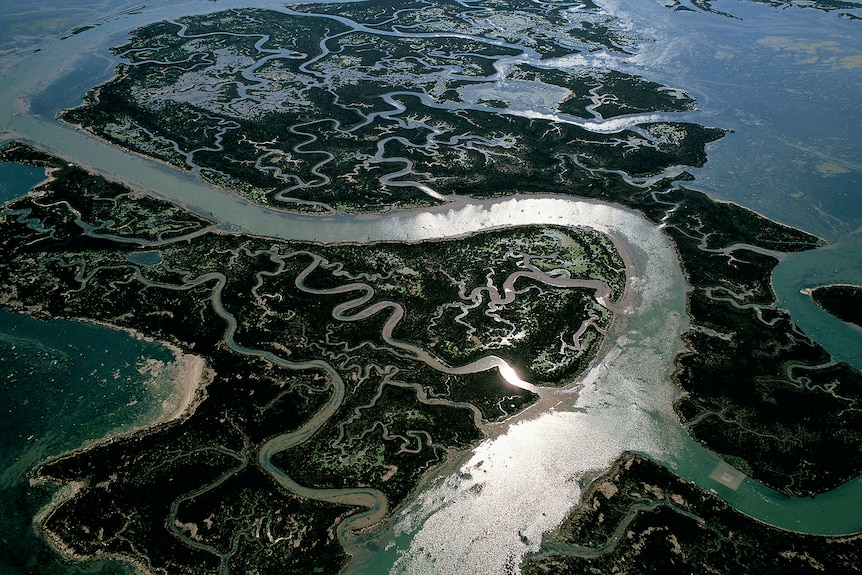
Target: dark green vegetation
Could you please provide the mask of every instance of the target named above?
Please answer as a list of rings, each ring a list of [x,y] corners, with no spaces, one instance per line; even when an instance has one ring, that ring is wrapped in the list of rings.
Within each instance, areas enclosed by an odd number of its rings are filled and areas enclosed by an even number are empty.
[[[681,92],[620,71],[587,68],[565,72],[551,66],[506,63],[518,56],[548,57],[578,50],[623,51],[632,44],[597,11],[584,8],[567,28],[559,23],[563,8],[515,1],[506,11],[443,1],[434,6],[373,3],[359,7],[304,5],[295,9],[321,11],[312,15],[254,10],[232,11],[149,25],[135,32],[130,42],[115,49],[124,60],[115,79],[93,91],[81,107],[64,112],[62,118],[121,146],[194,172],[255,201],[303,210],[377,211],[391,207],[429,206],[452,194],[483,196],[554,190],[578,193],[594,184],[597,170],[622,170],[632,176],[653,176],[675,165],[702,165],[704,144],[721,137],[722,131],[682,122],[645,123],[606,135],[579,125],[585,119],[600,122],[619,115],[693,110],[693,99]],[[531,111],[561,115],[561,122],[535,121]],[[356,21],[327,17],[327,11]],[[503,77],[498,69],[512,67]]]
[[[765,574],[806,573],[846,574],[859,572],[861,567],[859,555],[860,536],[827,538],[795,534],[765,526],[739,513],[717,498],[678,478],[671,472],[640,456],[626,454],[605,474],[596,480],[585,493],[582,504],[563,524],[553,536],[546,537],[541,552],[527,558],[523,566],[525,575],[535,575],[544,573],[585,575],[623,572],[643,574],[695,573],[712,574],[755,573]]]
[[[116,79],[91,93],[84,105],[63,117],[116,144],[185,168],[258,202],[311,210],[374,210],[435,204],[445,195],[493,196],[526,192],[551,192],[605,200],[635,209],[664,228],[675,244],[688,279],[690,320],[674,376],[683,393],[676,409],[692,435],[758,480],[795,496],[822,492],[862,473],[861,377],[810,341],[776,304],[769,280],[780,253],[817,247],[818,239],[678,185],[690,177],[676,167],[702,165],[706,146],[724,132],[695,124],[651,119],[693,109],[693,99],[680,91],[612,69],[557,69],[549,59],[569,53],[603,51],[610,57],[636,52],[637,39],[590,4],[562,16],[570,6],[513,1],[482,6],[445,1],[302,6],[288,12],[234,11],[147,26],[117,51],[125,61]],[[493,353],[518,365],[525,379],[555,385],[578,373],[592,358],[611,317],[595,300],[596,285],[554,285],[558,267],[578,278],[602,280],[616,301],[625,279],[617,256],[603,236],[564,228],[523,228],[419,245],[319,246],[216,233],[207,222],[164,202],[142,196],[18,145],[3,157],[52,167],[56,180],[4,210],[0,224],[0,289],[5,303],[43,317],[77,317],[130,327],[203,356],[215,374],[193,416],[45,464],[36,473],[60,482],[83,481],[82,492],[47,518],[43,528],[76,555],[109,553],[132,556],[172,573],[215,572],[222,564],[232,571],[333,572],[347,560],[332,527],[357,508],[319,503],[278,487],[258,461],[259,448],[270,438],[309,427],[337,389],[322,371],[302,362],[326,361],[344,382],[345,398],[309,439],[272,459],[301,484],[313,487],[371,486],[385,493],[392,508],[407,497],[423,472],[480,437],[476,420],[498,421],[532,403],[533,394],[505,383],[494,369],[469,374],[447,369]],[[667,553],[651,552],[656,532],[696,554],[718,546],[711,530],[691,528],[691,518],[661,506],[636,525],[632,548],[647,571],[670,567]],[[727,538],[771,537],[776,549],[800,539],[716,513],[708,519]],[[688,513],[705,514],[703,494],[682,490],[663,473],[638,462],[637,473],[690,502]],[[571,528],[601,546],[604,528]],[[623,495],[632,479],[624,474],[607,479]],[[506,279],[512,279],[516,297],[504,303]],[[616,518],[628,514],[629,500],[614,504]],[[613,132],[608,117],[628,126]]]
[[[723,230],[735,229],[738,239],[752,241],[734,249],[721,249],[733,242],[703,232],[704,214],[698,207],[687,214],[685,210],[678,215],[690,217],[668,230],[676,242],[689,279],[694,288],[689,297],[689,313],[694,326],[682,338],[689,350],[678,356],[676,378],[685,393],[676,408],[692,434],[720,454],[734,458],[734,463],[752,476],[787,494],[808,495],[828,490],[859,474],[862,462],[859,449],[862,414],[854,406],[862,393],[862,374],[845,364],[832,365],[828,354],[799,331],[783,309],[777,308],[769,280],[778,258],[755,247],[774,249],[778,245],[765,234],[756,239],[746,236],[744,230],[769,229],[767,222],[745,221],[757,217],[729,204]],[[805,240],[801,238],[781,237],[786,249],[796,249],[792,243]]]
[[[61,483],[82,482],[82,491],[48,515],[42,528],[74,557],[117,555],[148,563],[148,569],[184,573],[253,568],[266,572],[333,572],[346,561],[333,527],[354,508],[304,499],[279,487],[258,463],[258,452],[267,439],[306,427],[332,395],[334,384],[308,361],[328,361],[346,384],[345,399],[310,441],[276,455],[274,461],[299,483],[313,487],[372,486],[382,491],[394,508],[411,492],[424,472],[454,448],[465,448],[483,436],[476,423],[504,418],[534,401],[533,394],[505,383],[496,369],[462,374],[447,369],[493,354],[524,364],[526,372],[554,386],[589,364],[612,317],[595,299],[597,290],[619,299],[625,286],[624,266],[608,238],[594,232],[569,228],[522,228],[454,240],[416,244],[319,246],[215,233],[209,223],[170,204],[141,195],[22,145],[14,144],[2,151],[2,159],[46,167],[54,178],[24,198],[6,205],[0,223],[4,259],[0,282],[5,304],[40,317],[75,317],[131,328],[204,357],[214,376],[192,416],[48,462],[35,475]],[[549,354],[547,320],[568,344]]]
[[[842,320],[862,327],[862,287],[850,285],[832,285],[822,286],[811,290],[811,297],[817,305],[829,313]]]
[[[676,378],[685,394],[675,407],[691,433],[714,451],[733,458],[734,463],[759,480],[787,494],[808,495],[828,490],[859,474],[862,469],[862,414],[854,407],[862,393],[862,374],[846,364],[832,365],[829,355],[796,328],[786,311],[776,306],[769,279],[778,259],[762,249],[796,250],[805,247],[806,236],[770,223],[732,204],[722,205],[721,234],[708,233],[714,221],[703,195],[694,195],[675,212],[668,233],[675,239],[686,274],[694,289],[689,296],[689,312],[693,326],[682,338],[689,350],[678,356]],[[747,243],[731,248],[733,236]],[[670,201],[680,192],[671,192],[663,197]],[[762,232],[756,239],[753,230]]]
[[[862,395],[862,374],[846,364],[832,365],[828,354],[796,328],[786,311],[777,306],[770,280],[779,252],[806,250],[818,245],[816,238],[769,221],[734,204],[715,203],[701,193],[681,187],[673,187],[662,193],[630,189],[627,196],[622,188],[597,188],[593,197],[635,207],[656,223],[663,222],[679,253],[682,267],[693,289],[689,295],[690,330],[682,336],[687,349],[678,356],[674,377],[684,394],[675,407],[691,434],[753,477],[786,494],[809,495],[826,491],[860,474],[862,464],[862,413],[855,407]]]

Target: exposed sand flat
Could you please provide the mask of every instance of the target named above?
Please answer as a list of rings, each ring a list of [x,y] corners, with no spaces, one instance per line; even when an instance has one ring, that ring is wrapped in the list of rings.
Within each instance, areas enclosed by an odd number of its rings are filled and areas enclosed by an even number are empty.
[[[152,425],[176,420],[191,414],[204,397],[206,384],[212,380],[213,372],[206,372],[206,361],[200,356],[184,353],[180,349],[173,346],[167,346],[175,352],[177,371],[173,381],[175,389],[170,398],[163,401],[162,405],[165,418]]]
[[[187,353],[176,345],[148,336],[133,328],[120,327],[110,323],[95,321],[94,323],[110,328],[124,331],[136,338],[156,343],[170,350],[174,356],[174,360],[170,365],[159,362],[149,362],[143,370],[151,373],[150,384],[154,395],[158,393],[162,385],[169,384],[172,388],[162,402],[159,416],[149,421],[138,422],[135,426],[110,434],[104,438],[108,440],[180,419],[192,414],[197,406],[206,396],[205,389],[214,376],[214,371],[206,369],[206,362],[203,357]],[[168,378],[172,371],[172,378]],[[95,443],[102,443],[101,439]]]

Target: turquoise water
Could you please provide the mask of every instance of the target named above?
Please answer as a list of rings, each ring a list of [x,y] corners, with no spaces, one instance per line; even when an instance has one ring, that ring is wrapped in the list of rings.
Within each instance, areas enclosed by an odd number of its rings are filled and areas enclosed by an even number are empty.
[[[859,508],[862,503],[862,478],[853,479],[833,490],[814,497],[788,497],[746,477],[735,490],[709,477],[722,461],[718,456],[695,441],[686,441],[678,452],[671,454],[666,464],[683,478],[710,489],[719,497],[741,512],[762,522],[788,530],[803,533],[816,533],[822,535],[845,535],[859,532],[860,526]]]
[[[0,408],[3,422],[0,431],[0,573],[75,573],[57,561],[31,529],[32,516],[51,498],[48,488],[29,488],[28,474],[33,467],[47,458],[99,439],[109,433],[151,420],[162,399],[146,384],[152,379],[152,370],[146,370],[148,358],[168,363],[174,358],[169,350],[157,344],[133,338],[124,332],[99,326],[64,320],[43,322],[0,308]],[[102,574],[122,573],[118,566],[99,566]]]
[[[791,310],[792,316],[801,329],[828,350],[834,359],[848,363],[862,370],[862,329],[849,323],[844,322],[827,313],[816,305],[811,297],[802,291],[823,285],[851,283],[862,286],[862,239],[857,235],[818,250],[789,255],[776,269],[773,282],[781,306]]]
[[[41,181],[45,179],[45,171],[41,168],[37,168],[4,162],[0,162],[0,204],[4,204],[9,201],[24,195],[27,191]],[[0,142],[0,147],[2,147],[2,142]]]

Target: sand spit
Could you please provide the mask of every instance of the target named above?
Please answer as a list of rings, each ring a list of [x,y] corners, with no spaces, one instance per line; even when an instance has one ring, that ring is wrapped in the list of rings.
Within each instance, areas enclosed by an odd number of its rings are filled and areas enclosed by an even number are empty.
[[[113,329],[120,329],[139,339],[157,342],[172,351],[175,360],[169,364],[156,360],[149,360],[140,370],[141,375],[149,375],[148,383],[154,395],[164,395],[160,392],[163,385],[171,385],[170,393],[161,401],[160,409],[155,409],[150,412],[154,417],[148,421],[137,421],[130,427],[121,428],[100,439],[88,443],[74,451],[85,451],[136,433],[146,433],[162,425],[186,419],[193,414],[196,408],[206,398],[206,387],[214,378],[214,371],[208,367],[203,357],[187,353],[175,345],[153,339],[133,329],[121,328],[104,322],[94,322]],[[83,482],[74,482],[60,486],[50,502],[38,514],[33,521],[34,530],[41,535],[54,550],[67,559],[76,562],[111,560],[119,561],[127,565],[136,574],[149,575],[152,571],[137,558],[119,554],[97,552],[91,556],[78,554],[54,533],[44,528],[45,521],[62,505],[90,486]],[[31,473],[30,482],[31,486],[53,481],[41,474],[38,465]],[[69,452],[55,457],[63,457]]]

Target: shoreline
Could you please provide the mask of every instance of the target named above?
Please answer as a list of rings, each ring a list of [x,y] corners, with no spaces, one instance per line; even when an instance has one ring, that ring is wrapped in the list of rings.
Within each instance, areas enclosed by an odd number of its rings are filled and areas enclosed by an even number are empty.
[[[72,482],[60,486],[48,504],[44,506],[34,518],[32,524],[34,530],[37,536],[43,540],[48,546],[52,550],[65,560],[78,564],[87,563],[95,566],[102,562],[111,561],[121,564],[128,574],[141,575],[152,575],[151,571],[139,560],[133,557],[115,553],[102,553],[100,549],[94,556],[81,555],[71,549],[69,545],[54,533],[43,528],[44,521],[49,518],[56,508],[75,497],[78,493],[86,487],[85,482]]]
[[[159,366],[150,364],[139,373],[143,376],[146,371],[168,369],[174,365],[175,373],[171,378],[172,391],[161,403],[161,415],[147,422],[140,423],[116,432],[110,432],[101,438],[90,441],[78,448],[66,451],[63,455],[88,448],[127,435],[154,428],[159,425],[186,418],[194,414],[197,407],[206,397],[206,389],[216,373],[208,368],[204,357],[186,352],[176,344],[147,335],[132,327],[122,326],[99,320],[61,316],[48,316],[40,305],[28,306],[16,300],[14,293],[0,296],[0,306],[10,312],[25,315],[34,320],[45,323],[56,320],[62,320],[100,326],[112,330],[121,331],[135,339],[162,346],[170,351],[174,357],[171,363]],[[161,373],[155,373],[146,381],[147,388],[152,388],[154,380]]]
[[[844,287],[854,288],[858,288],[862,289],[861,285],[852,283],[840,282],[838,283],[833,283],[818,285],[815,287],[808,288],[804,288],[799,290],[801,294],[806,295],[811,295],[811,293],[817,289],[823,288]]]
[[[138,371],[147,379],[143,384],[153,394],[164,385],[170,385],[170,392],[158,403],[154,399],[152,408],[147,412],[151,417],[146,421],[133,421],[129,426],[116,428],[100,438],[86,441],[78,447],[47,458],[29,470],[23,479],[28,478],[30,486],[50,484],[57,488],[51,499],[33,518],[32,524],[35,534],[64,559],[77,563],[111,560],[119,562],[130,568],[130,572],[139,575],[148,575],[152,572],[136,558],[123,555],[98,552],[94,555],[80,555],[58,536],[43,526],[45,522],[57,509],[89,486],[84,482],[57,483],[53,480],[40,474],[40,468],[46,462],[75,453],[85,452],[99,446],[139,433],[147,433],[162,425],[184,420],[192,415],[206,397],[206,389],[215,374],[208,366],[204,357],[184,352],[179,346],[150,337],[132,328],[120,327],[106,322],[71,318],[51,318],[47,320],[39,313],[40,309],[29,309],[20,305],[11,305],[7,300],[2,307],[12,312],[25,314],[38,321],[50,321],[54,319],[62,319],[102,326],[109,329],[122,331],[134,338],[163,346],[173,354],[173,360],[170,364],[148,363]],[[168,380],[165,370],[172,371]]]

